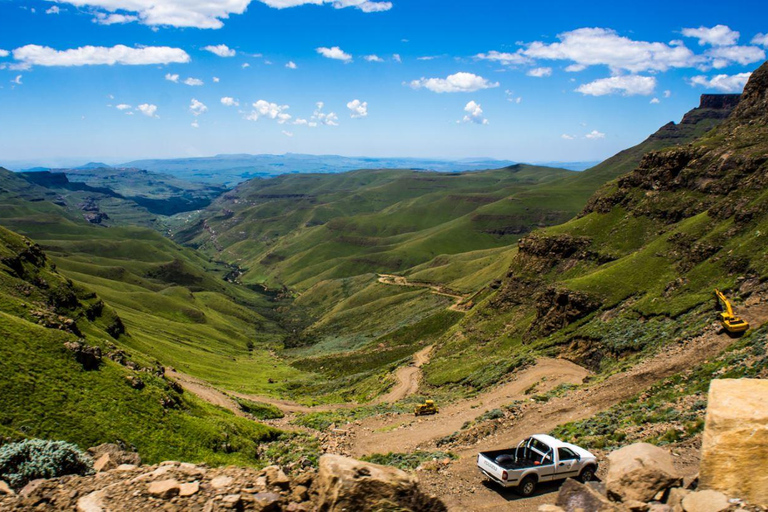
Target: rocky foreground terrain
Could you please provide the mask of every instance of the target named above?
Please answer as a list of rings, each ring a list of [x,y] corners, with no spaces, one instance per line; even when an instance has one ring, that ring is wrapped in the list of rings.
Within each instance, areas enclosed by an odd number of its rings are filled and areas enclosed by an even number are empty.
[[[194,510],[250,510],[267,512],[334,511],[409,511],[440,512],[449,510],[439,498],[425,494],[413,475],[397,469],[330,454],[322,456],[318,467],[293,467],[289,475],[276,465],[261,469],[233,467],[212,468],[205,465],[168,461],[155,465],[142,465],[137,454],[123,451],[116,445],[104,444],[87,451],[93,460],[93,470],[85,476],[69,475],[51,479],[35,479],[16,491],[0,480],[0,510],[76,510],[81,512],[136,511],[159,509],[171,511]],[[614,451],[600,464],[609,466],[602,481],[583,483],[570,479],[562,485],[553,503],[539,506],[539,512],[609,511],[614,512],[711,512],[768,510],[768,480],[765,449],[768,439],[768,381],[760,379],[723,379],[714,381],[710,391],[699,476],[683,478],[678,474],[669,451],[647,443],[635,443]],[[520,502],[509,505],[516,509]]]

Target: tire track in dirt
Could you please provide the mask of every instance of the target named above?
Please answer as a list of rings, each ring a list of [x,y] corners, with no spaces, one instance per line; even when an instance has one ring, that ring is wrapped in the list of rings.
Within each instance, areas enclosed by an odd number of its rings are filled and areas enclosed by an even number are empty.
[[[387,403],[393,403],[403,399],[417,392],[419,388],[422,376],[422,372],[421,367],[429,362],[431,353],[433,346],[428,346],[414,354],[414,360],[412,364],[398,368],[395,373],[396,384],[387,394],[383,395],[373,402],[376,404]]]

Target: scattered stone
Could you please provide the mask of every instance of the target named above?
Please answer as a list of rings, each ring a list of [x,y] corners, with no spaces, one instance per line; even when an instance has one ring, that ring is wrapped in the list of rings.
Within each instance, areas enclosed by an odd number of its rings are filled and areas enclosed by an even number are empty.
[[[131,388],[138,390],[144,389],[145,385],[143,381],[140,377],[132,375],[127,375],[125,378]]]
[[[573,479],[567,479],[561,487],[555,504],[566,512],[591,511],[589,512],[608,511],[612,512],[620,510],[616,505],[612,503],[604,496],[591,487],[583,484]]]
[[[168,499],[179,494],[180,490],[180,484],[175,478],[153,482],[148,485],[148,493],[156,498]]]
[[[99,490],[90,493],[78,499],[77,504],[77,512],[103,512],[106,508],[104,503],[104,499],[106,492],[105,490]]]
[[[669,492],[666,502],[674,511],[678,512],[682,512],[682,502],[685,497],[692,492],[688,489],[682,488],[672,488]]]
[[[110,453],[106,453],[96,460],[93,465],[93,469],[97,472],[107,471],[116,468],[117,464],[112,457]]]
[[[768,466],[768,418],[768,379],[717,379],[712,381],[709,393],[705,427],[702,440],[700,479],[700,488],[718,490],[730,496],[742,498],[756,505],[768,506],[768,474],[765,470]]]
[[[307,500],[309,495],[308,492],[308,488],[302,485],[297,485],[293,490],[291,496],[293,500],[299,502]]]
[[[255,508],[261,512],[280,512],[281,509],[280,504],[280,495],[274,493],[267,492],[263,493],[253,494],[250,500],[255,506]]]
[[[0,495],[14,495],[15,493],[5,481],[0,480]]]
[[[318,475],[312,487],[318,495],[317,507],[320,512],[338,512],[354,510],[358,512],[366,512],[378,510],[403,508],[423,512],[444,512],[448,509],[439,499],[424,494],[419,490],[417,478],[395,468],[368,463],[337,455],[326,454],[320,458]]]
[[[730,506],[730,502],[726,496],[718,491],[708,490],[703,490],[690,493],[683,498],[682,503],[682,509],[686,512],[719,512],[727,510]]]
[[[290,480],[282,470],[277,466],[268,466],[262,470],[268,486],[271,487],[277,487],[283,490],[287,490],[290,485]]]
[[[191,496],[195,494],[199,491],[200,487],[200,483],[197,481],[188,483],[184,483],[180,485],[179,494],[180,497],[186,497]]]
[[[95,346],[90,346],[81,342],[64,342],[64,347],[74,353],[76,360],[82,365],[85,370],[94,370],[98,368],[101,363],[102,357],[102,353],[100,348]]]
[[[214,478],[210,481],[210,485],[215,489],[219,489],[227,487],[233,482],[233,478],[225,475],[221,475]]]
[[[129,464],[137,466],[141,464],[141,459],[138,453],[127,451],[117,444],[109,443],[105,443],[91,448],[86,451],[93,459],[97,461],[105,454],[109,454],[111,459],[116,465],[115,467],[122,464]]]
[[[221,503],[224,508],[234,509],[238,508],[241,504],[241,494],[230,494],[232,495],[227,495],[222,498]]]
[[[620,501],[634,500],[644,502],[650,502],[656,494],[680,483],[681,479],[674,468],[672,458],[668,451],[647,443],[637,443],[622,448],[611,453],[608,458],[610,466],[606,479],[608,497]]]

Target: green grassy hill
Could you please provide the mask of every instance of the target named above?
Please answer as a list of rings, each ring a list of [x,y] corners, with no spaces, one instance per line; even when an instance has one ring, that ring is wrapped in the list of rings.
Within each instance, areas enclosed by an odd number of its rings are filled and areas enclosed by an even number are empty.
[[[434,386],[459,385],[472,390],[493,383],[534,354],[561,355],[600,372],[610,372],[625,360],[643,357],[667,343],[698,334],[715,320],[713,287],[727,291],[738,303],[749,298],[758,302],[768,298],[768,166],[768,63],[753,74],[738,106],[725,122],[688,145],[647,153],[633,171],[601,187],[577,217],[564,224],[534,232],[519,241],[517,252],[500,287],[443,337],[431,364],[426,367],[427,381]]]
[[[280,394],[286,390],[286,379],[301,376],[301,372],[287,365],[270,353],[282,345],[283,330],[271,315],[274,304],[268,295],[226,281],[231,268],[174,243],[153,230],[137,227],[105,227],[89,223],[66,206],[35,198],[47,198],[51,192],[28,182],[8,171],[0,170],[4,186],[0,194],[0,225],[30,237],[42,246],[63,275],[95,292],[120,315],[130,335],[120,339],[120,346],[158,360],[165,364],[231,389],[257,393]]]
[[[86,448],[104,442],[120,442],[137,449],[148,463],[171,459],[225,463],[258,464],[257,444],[276,438],[277,431],[206,404],[180,391],[158,373],[154,361],[138,352],[121,350],[123,340],[130,337],[118,315],[97,294],[63,276],[39,246],[12,232],[0,227],[0,374],[0,437],[11,439],[38,437],[67,440]],[[96,349],[103,357],[94,356]]]

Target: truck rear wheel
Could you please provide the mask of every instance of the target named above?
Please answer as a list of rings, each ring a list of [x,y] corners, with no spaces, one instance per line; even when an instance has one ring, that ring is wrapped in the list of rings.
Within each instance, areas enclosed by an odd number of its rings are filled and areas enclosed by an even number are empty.
[[[579,475],[579,480],[584,483],[594,480],[595,475],[593,466],[587,466],[582,469]]]
[[[520,495],[524,497],[528,497],[532,495],[535,491],[536,487],[536,478],[529,476],[524,478],[522,482],[518,486],[517,490]]]

